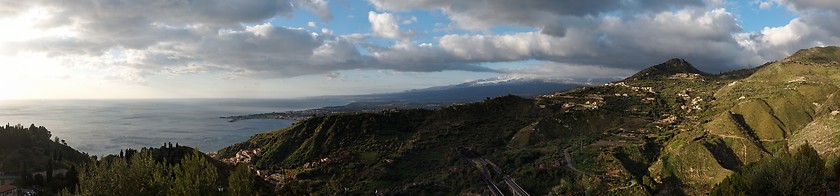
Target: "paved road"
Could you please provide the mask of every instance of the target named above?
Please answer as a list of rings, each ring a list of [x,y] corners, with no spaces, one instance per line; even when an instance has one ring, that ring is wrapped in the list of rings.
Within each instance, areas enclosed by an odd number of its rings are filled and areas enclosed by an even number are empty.
[[[473,155],[477,158],[471,158],[464,155],[459,152],[460,159],[465,162],[473,164],[479,171],[483,180],[494,195],[503,195],[499,188],[492,181],[492,177],[489,171],[487,166],[489,165],[492,170],[498,175],[502,177],[505,183],[511,190],[514,195],[523,196],[530,196],[521,186],[516,183],[514,179],[507,175],[496,165],[490,161],[484,158],[477,155]]]
[[[581,173],[587,175],[593,175],[595,174],[591,174],[578,169],[574,167],[571,156],[569,152],[570,148],[572,148],[573,147],[569,147],[565,149],[564,150],[564,157],[566,162],[566,166],[572,170],[576,172]]]
[[[460,159],[465,162],[473,164],[479,171],[481,175],[482,180],[486,183],[488,188],[494,196],[504,196],[504,195],[498,187],[492,181],[492,177],[491,179],[490,173],[486,168],[481,165],[481,163],[471,158],[469,158],[459,153]]]
[[[487,169],[479,168],[483,171],[480,171],[482,178],[482,180],[486,183],[488,187],[495,196],[504,196],[504,195],[498,187],[492,181],[489,175],[489,172],[485,170]]]
[[[493,163],[488,160],[481,157],[478,158],[484,165],[490,165],[491,167],[498,175],[503,176],[503,179],[505,182],[515,195],[524,196],[531,196],[526,191],[511,178],[507,175],[504,174],[500,168]]]

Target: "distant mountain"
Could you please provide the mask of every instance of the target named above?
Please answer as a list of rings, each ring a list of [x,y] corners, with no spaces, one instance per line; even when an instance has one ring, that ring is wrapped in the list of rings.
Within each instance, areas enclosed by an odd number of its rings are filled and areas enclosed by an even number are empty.
[[[569,81],[541,79],[486,79],[452,85],[409,90],[400,92],[350,96],[349,98],[358,102],[399,102],[422,103],[456,103],[473,102],[495,97],[503,96],[509,94],[524,97],[532,97],[537,95],[550,94],[584,86],[589,86],[590,84],[581,83]],[[605,80],[596,80],[593,84],[605,83]]]
[[[297,111],[282,111],[267,113],[222,117],[232,122],[251,119],[273,119],[304,120],[314,116],[318,116],[336,113],[368,113],[396,109],[432,109],[441,108],[453,104],[468,103],[508,95],[513,95],[528,98],[539,95],[550,94],[593,84],[598,84],[601,80],[591,81],[587,84],[567,81],[536,79],[486,79],[454,85],[433,87],[429,88],[409,90],[401,92],[361,95],[316,97],[311,99],[332,99],[351,100],[350,104],[339,106],[333,106]]]
[[[686,74],[695,74],[705,76],[709,74],[703,72],[697,69],[692,65],[683,59],[675,58],[676,59],[671,59],[663,63],[644,69],[633,75],[628,78],[629,79],[637,80],[640,79],[651,79],[657,77],[666,77],[681,73]]]

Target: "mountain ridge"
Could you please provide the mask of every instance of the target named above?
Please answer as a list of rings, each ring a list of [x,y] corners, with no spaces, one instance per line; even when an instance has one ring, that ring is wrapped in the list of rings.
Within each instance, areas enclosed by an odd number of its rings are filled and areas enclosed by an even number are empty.
[[[591,85],[591,84],[563,80],[535,79],[518,78],[520,79],[502,80],[480,80],[451,85],[438,86],[394,92],[363,95],[355,95],[345,96],[357,102],[390,102],[399,101],[403,102],[438,103],[454,103],[473,102],[482,100],[488,97],[496,97],[508,94],[529,97]]]
[[[680,58],[674,58],[666,61],[662,63],[652,66],[642,70],[631,76],[625,79],[626,80],[633,79],[631,80],[650,79],[657,77],[664,77],[671,76],[675,74],[696,74],[702,76],[706,76],[710,74],[701,71],[697,69],[690,63]]]

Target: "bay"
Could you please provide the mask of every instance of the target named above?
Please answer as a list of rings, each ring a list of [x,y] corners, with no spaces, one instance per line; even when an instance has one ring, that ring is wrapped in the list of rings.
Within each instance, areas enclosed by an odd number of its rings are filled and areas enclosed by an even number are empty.
[[[150,99],[148,100],[0,100],[0,123],[45,126],[56,137],[65,140],[69,146],[92,155],[118,154],[120,150],[128,148],[139,149],[143,147],[159,147],[165,143],[184,145],[195,147],[205,152],[215,151],[229,145],[244,141],[255,134],[279,129],[290,126],[294,121],[282,120],[248,120],[232,122],[218,117],[295,110],[299,110],[348,104],[348,101],[333,99],[319,99],[313,100],[297,99]]]

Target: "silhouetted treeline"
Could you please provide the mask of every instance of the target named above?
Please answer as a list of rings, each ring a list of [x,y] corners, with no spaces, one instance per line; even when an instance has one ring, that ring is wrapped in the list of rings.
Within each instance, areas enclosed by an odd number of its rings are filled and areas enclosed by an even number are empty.
[[[109,156],[86,165],[80,170],[78,190],[66,189],[59,195],[257,195],[261,191],[258,177],[245,165],[241,165],[232,171],[229,175],[225,175],[225,171],[230,171],[219,167],[226,167],[198,151],[188,147],[181,147],[171,148],[164,146],[166,148],[156,149],[129,150],[121,156]],[[271,189],[262,189],[268,191]]]
[[[41,126],[36,127],[34,124],[30,125],[28,128],[23,126],[19,124],[17,125],[11,126],[8,124],[4,126],[0,126],[0,148],[7,149],[23,147],[33,147],[43,145],[47,142],[50,142],[51,133],[45,127]]]

